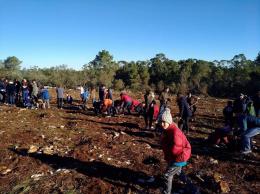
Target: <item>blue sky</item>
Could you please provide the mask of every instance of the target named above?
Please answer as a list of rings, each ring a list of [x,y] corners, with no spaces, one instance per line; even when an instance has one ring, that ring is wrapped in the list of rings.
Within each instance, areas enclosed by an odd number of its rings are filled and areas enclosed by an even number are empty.
[[[96,54],[105,48],[113,55],[115,60],[146,60],[152,58],[158,53],[165,53],[168,58],[176,60],[191,58],[210,60],[230,59],[236,54],[244,53],[246,57],[253,60],[260,50],[260,0],[254,0],[128,0],[4,0],[0,0],[0,59],[4,59],[10,56],[15,56],[23,61],[22,66],[28,68],[32,66],[47,67],[65,64],[75,69],[80,69],[83,65],[94,59]]]

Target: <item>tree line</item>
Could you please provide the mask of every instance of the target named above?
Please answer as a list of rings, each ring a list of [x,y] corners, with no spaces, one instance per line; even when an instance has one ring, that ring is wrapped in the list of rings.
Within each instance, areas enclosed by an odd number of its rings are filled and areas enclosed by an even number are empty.
[[[24,78],[30,80],[36,80],[45,85],[55,86],[60,84],[67,88],[74,88],[78,85],[86,85],[89,87],[95,87],[101,84],[112,87],[116,90],[130,89],[134,91],[142,91],[151,88],[158,92],[163,90],[165,87],[169,87],[172,93],[177,93],[179,92],[184,93],[189,91],[195,94],[200,94],[221,97],[232,97],[242,92],[250,95],[260,90],[260,51],[253,61],[246,58],[244,54],[235,55],[231,60],[209,61],[194,59],[181,60],[177,61],[168,58],[162,53],[156,54],[156,56],[146,61],[115,61],[110,53],[106,50],[102,50],[97,54],[93,60],[83,66],[81,70],[75,70],[64,65],[48,68],[38,68],[37,66],[22,70],[20,64],[23,62],[15,56],[8,57],[4,60],[0,60],[0,73],[1,77],[9,79],[20,79]]]

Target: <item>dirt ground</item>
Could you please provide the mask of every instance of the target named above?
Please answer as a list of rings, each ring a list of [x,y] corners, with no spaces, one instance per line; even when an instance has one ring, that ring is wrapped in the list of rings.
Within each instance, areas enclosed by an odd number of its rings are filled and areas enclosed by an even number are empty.
[[[0,105],[0,193],[88,193],[108,193],[160,193],[160,178],[166,166],[160,146],[160,136],[153,131],[144,130],[144,119],[136,115],[122,115],[113,117],[95,116],[91,110],[84,111],[79,109],[77,101],[72,107],[67,105],[61,110],[56,108],[55,99],[53,97],[51,107],[47,110],[32,110]],[[202,98],[198,105],[196,120],[191,123],[193,129],[188,136],[192,146],[192,157],[184,171],[196,186],[200,188],[201,193],[260,193],[260,176],[259,137],[255,139],[258,149],[254,150],[254,154],[246,157],[241,157],[238,151],[230,150],[226,148],[213,148],[206,143],[207,137],[214,129],[223,125],[222,110],[226,103],[226,99]],[[174,184],[175,193],[184,193],[185,185],[176,178]],[[173,98],[171,106],[173,115],[177,116],[177,108]],[[156,181],[152,183],[144,182],[153,175]],[[78,99],[78,94],[70,90],[74,97]],[[140,98],[140,94],[134,94]]]

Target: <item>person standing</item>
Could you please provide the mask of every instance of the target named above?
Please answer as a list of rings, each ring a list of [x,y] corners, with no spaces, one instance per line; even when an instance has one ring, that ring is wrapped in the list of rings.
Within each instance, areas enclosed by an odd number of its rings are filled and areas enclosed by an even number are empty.
[[[22,92],[22,95],[23,107],[28,107],[30,98],[29,94],[29,90],[27,84],[27,80],[25,79],[23,79],[22,84],[22,90],[21,88]]]
[[[19,80],[15,79],[15,83],[16,93],[15,102],[17,106],[19,106],[21,101],[21,82]]]
[[[80,97],[82,102],[83,102],[84,94],[84,87],[82,85],[79,87],[80,93]]]
[[[60,110],[61,108],[62,110],[63,104],[64,90],[59,84],[57,88],[56,87],[57,101],[57,106]]]
[[[177,97],[177,103],[179,107],[180,123],[181,127],[180,127],[182,130],[187,132],[188,134],[189,132],[189,120],[192,115],[192,111],[190,110],[189,105],[187,101],[187,98],[181,94],[178,94]]]
[[[39,90],[37,84],[35,80],[33,80],[32,85],[32,91],[31,95],[32,97],[33,105],[37,107],[35,108],[38,108],[38,96]]]
[[[102,103],[105,97],[105,91],[106,87],[102,84],[103,85],[99,86],[99,101]]]
[[[195,117],[195,113],[197,109],[196,103],[197,104],[199,99],[201,99],[197,96],[193,95],[189,92],[186,97],[187,101],[187,102],[192,113],[192,117],[194,121]]]
[[[163,92],[159,95],[160,107],[160,112],[162,108],[163,110],[167,105],[168,100],[169,96],[168,92],[169,94],[169,88],[167,88],[169,87],[165,88]]]
[[[8,85],[6,87],[6,91],[8,99],[8,104],[12,106],[15,104],[15,86],[13,81],[9,81]]]
[[[155,96],[153,92],[149,90],[147,90],[144,96],[145,103],[144,112],[145,128],[145,129],[150,130],[152,129],[153,118],[154,112],[154,104],[156,103],[154,97],[155,99]]]
[[[88,109],[87,104],[89,97],[89,92],[87,88],[84,89],[84,90],[82,102],[82,106],[84,110],[85,110],[87,107]]]
[[[191,156],[191,146],[183,132],[179,129],[177,125],[173,122],[170,110],[169,108],[166,108],[163,114],[162,115],[161,122],[161,126],[163,130],[162,136],[161,139],[161,143],[164,155],[164,159],[165,159],[167,163],[167,167],[166,171],[163,176],[163,194],[170,194],[172,190],[172,184],[173,178],[175,175],[179,175],[181,179],[185,179],[185,181],[189,181],[188,180],[185,176],[184,172],[182,171],[182,167],[186,166],[188,161]]]
[[[45,85],[41,91],[41,97],[43,101],[43,109],[48,108],[50,108],[50,97],[48,89],[47,85],[46,87]]]

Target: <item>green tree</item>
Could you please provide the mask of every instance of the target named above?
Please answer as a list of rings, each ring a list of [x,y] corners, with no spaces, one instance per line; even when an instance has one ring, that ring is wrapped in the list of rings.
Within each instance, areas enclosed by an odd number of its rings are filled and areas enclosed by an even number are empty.
[[[4,63],[1,59],[0,61],[0,69],[3,69],[4,67]]]
[[[9,70],[20,70],[20,64],[23,62],[21,61],[16,57],[14,56],[10,57],[8,57],[4,62],[4,67]]]
[[[124,87],[124,83],[123,80],[119,79],[115,79],[117,80],[114,80],[114,82],[113,86],[115,90],[123,90],[125,86]]]
[[[118,68],[118,64],[114,61],[113,62],[113,57],[108,51],[104,50],[102,50],[96,55],[95,59],[88,64],[83,66],[84,75],[86,80],[87,81],[91,81],[94,85],[101,84],[101,83],[106,85],[110,87],[112,85],[112,81],[114,80],[115,73]]]
[[[131,88],[135,90],[137,90],[141,88],[142,81],[140,76],[139,73],[139,68],[138,64],[132,61],[132,62],[129,63],[125,62],[123,66],[120,67],[116,73],[116,74],[115,78],[123,80],[126,87]]]
[[[191,76],[189,86],[190,90],[192,90],[193,92],[204,93],[205,95],[206,91],[206,86],[209,80],[208,77],[209,73],[210,75],[211,70],[209,65],[208,62],[201,60],[196,60],[196,61],[194,64],[193,62]]]
[[[259,67],[260,65],[260,52],[259,52],[254,62],[257,67]]]
[[[150,76],[150,84],[159,85],[157,84],[161,81],[165,81],[168,76],[168,73],[170,72],[167,71],[168,69],[166,65],[166,61],[169,61],[163,53],[158,53],[160,54],[156,54],[156,56],[154,58],[150,59],[150,66],[149,70]]]
[[[178,92],[184,93],[188,93],[187,92],[190,88],[189,89],[189,84],[191,80],[190,78],[191,78],[192,67],[194,63],[194,61],[193,59],[189,59],[187,60],[183,60],[179,61],[180,66],[179,75],[180,73],[178,87]]]
[[[144,88],[147,88],[149,84],[150,75],[149,73],[149,69],[148,65],[150,63],[147,61],[137,61],[136,63],[138,67],[138,71],[140,78],[141,82],[141,86]]]

